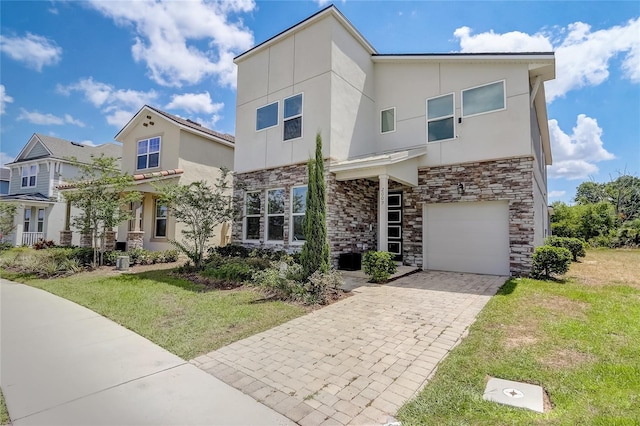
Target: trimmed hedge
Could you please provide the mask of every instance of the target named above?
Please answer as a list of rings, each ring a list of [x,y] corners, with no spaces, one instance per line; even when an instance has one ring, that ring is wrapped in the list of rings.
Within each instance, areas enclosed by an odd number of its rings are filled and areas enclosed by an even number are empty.
[[[570,251],[563,247],[556,247],[549,245],[545,245],[536,248],[533,257],[533,264],[531,274],[533,278],[539,278],[550,279],[552,274],[556,274],[561,275],[567,272],[571,263],[572,255]]]
[[[387,281],[391,275],[397,271],[397,266],[394,260],[394,254],[389,252],[375,251],[369,251],[364,253],[363,258],[363,270],[370,278],[373,283],[382,283]]]
[[[567,249],[571,252],[574,262],[577,262],[578,257],[585,257],[586,253],[585,249],[586,243],[582,240],[577,238],[550,236],[545,239],[545,244],[550,246],[559,247],[563,247]]]

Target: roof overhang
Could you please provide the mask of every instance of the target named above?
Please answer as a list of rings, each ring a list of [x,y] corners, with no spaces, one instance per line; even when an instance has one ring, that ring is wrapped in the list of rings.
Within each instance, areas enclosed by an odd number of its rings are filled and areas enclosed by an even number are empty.
[[[374,54],[378,53],[375,49],[353,25],[334,5],[330,5],[300,22],[272,37],[241,54],[234,58],[234,63],[238,63],[278,42],[287,37],[305,28],[310,26],[328,16],[333,16],[370,54]]]
[[[33,205],[49,206],[55,203],[47,198],[34,197],[26,194],[24,195],[7,195],[0,197],[0,202],[23,204]]]
[[[361,179],[376,179],[382,175],[387,175],[390,179],[409,186],[418,186],[418,169],[419,157],[426,155],[426,147],[423,148],[385,153],[366,157],[330,162],[329,171],[335,174],[338,181]]]

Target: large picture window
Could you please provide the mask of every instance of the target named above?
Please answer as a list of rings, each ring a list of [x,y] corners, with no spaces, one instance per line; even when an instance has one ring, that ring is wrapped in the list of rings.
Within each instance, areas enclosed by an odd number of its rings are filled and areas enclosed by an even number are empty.
[[[276,126],[278,123],[278,102],[275,102],[264,106],[257,109],[256,116],[256,131],[258,131],[272,127]]]
[[[261,192],[248,192],[245,196],[245,229],[244,238],[247,240],[260,240],[260,223],[261,201]]]
[[[302,136],[302,122],[303,100],[303,93],[284,99],[284,110],[283,114],[284,124],[284,141],[299,138]]]
[[[395,132],[395,108],[389,108],[381,111],[381,115],[380,119],[381,127],[380,129],[381,133]]]
[[[37,169],[37,165],[32,165],[28,166],[23,166],[21,174],[21,187],[25,188],[26,187],[35,187],[36,185]]]
[[[267,191],[267,241],[284,241],[284,223],[285,201],[285,189],[275,189]]]
[[[155,223],[154,238],[167,238],[167,224],[168,210],[167,206],[162,204],[156,199],[155,206]]]
[[[303,225],[306,208],[307,186],[301,186],[292,188],[291,201],[291,221],[292,225],[291,242],[301,242],[305,241],[305,237],[303,229]]]
[[[462,91],[462,115],[465,117],[505,109],[505,90],[504,81],[496,82]]]
[[[156,137],[138,141],[137,146],[137,169],[139,170],[158,167],[159,165],[160,143],[161,145],[160,137]]]
[[[443,96],[432,98],[427,100],[427,141],[432,142],[454,138],[454,94],[449,94]]]

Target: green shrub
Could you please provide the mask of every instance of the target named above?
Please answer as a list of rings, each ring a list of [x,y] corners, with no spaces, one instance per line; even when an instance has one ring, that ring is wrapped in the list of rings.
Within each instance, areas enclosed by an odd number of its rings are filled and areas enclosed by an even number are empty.
[[[250,250],[246,247],[236,244],[230,244],[223,246],[213,247],[208,250],[210,255],[216,253],[223,257],[240,257],[245,258],[249,256]]]
[[[163,252],[164,260],[166,263],[170,263],[178,261],[179,257],[179,251],[174,249],[170,249]]]
[[[127,255],[129,256],[131,265],[141,264],[142,257],[143,258],[144,258],[147,251],[145,249],[141,248],[134,248],[127,251]]]
[[[545,239],[545,244],[556,247],[563,247],[567,249],[572,253],[573,261],[577,261],[578,257],[582,257],[586,256],[585,248],[586,244],[585,242],[577,238],[550,236]]]
[[[341,288],[344,282],[340,273],[334,270],[331,270],[325,274],[320,271],[314,272],[303,285],[305,291],[303,295],[303,301],[307,304],[327,304],[331,299],[334,296],[341,292]]]
[[[224,263],[216,267],[212,267],[208,264],[203,273],[203,275],[220,279],[239,282],[247,281],[252,278],[254,271],[249,265],[242,261],[233,261]]]
[[[258,271],[254,273],[251,280],[252,284],[258,287],[272,297],[282,300],[301,299],[305,292],[303,285],[300,283],[287,277],[287,271],[289,266],[281,263],[280,268],[270,268]]]
[[[556,274],[561,275],[567,272],[571,263],[572,255],[570,251],[563,247],[556,247],[548,245],[536,247],[533,257],[533,264],[531,274],[533,278],[540,278],[549,279],[552,274]]]
[[[79,272],[82,268],[78,260],[72,257],[73,252],[68,249],[60,249],[38,250],[27,249],[14,252],[16,254],[5,256],[0,262],[0,266],[9,270],[16,272],[30,275],[34,275],[41,278],[47,278],[59,276],[65,276],[74,273]]]
[[[0,242],[0,252],[13,248],[13,246],[11,243],[7,242]]]
[[[391,275],[397,271],[397,266],[394,260],[394,254],[389,252],[373,251],[364,252],[363,261],[363,267],[364,271],[370,278],[373,283],[382,283],[387,281]]]
[[[124,252],[120,251],[108,251],[103,254],[103,264],[108,266],[112,266],[116,264],[117,258],[120,256],[126,255]]]

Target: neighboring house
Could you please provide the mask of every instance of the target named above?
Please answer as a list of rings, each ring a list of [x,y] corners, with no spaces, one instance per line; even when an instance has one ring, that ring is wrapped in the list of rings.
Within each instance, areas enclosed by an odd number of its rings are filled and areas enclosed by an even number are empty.
[[[143,193],[143,201],[132,206],[135,218],[119,227],[117,235],[118,247],[127,249],[142,247],[152,250],[164,250],[172,247],[168,240],[176,239],[180,240],[180,224],[176,224],[169,210],[157,201],[157,186],[166,183],[188,184],[196,181],[205,180],[212,184],[216,181],[222,168],[233,170],[234,137],[211,130],[193,121],[181,118],[149,106],[144,106],[114,138],[123,144],[122,170],[134,176],[135,189]],[[229,240],[229,224],[219,226],[216,233],[215,245],[224,244]]]
[[[302,226],[307,179],[307,160],[313,155],[317,131],[321,131],[326,168],[328,236],[334,265],[341,254],[374,249],[391,251],[405,264],[427,269],[510,275],[528,274],[534,249],[548,233],[546,166],[551,164],[544,82],[555,78],[554,53],[426,54],[379,54],[334,6],[330,6],[235,58],[238,67],[235,164],[236,196],[245,198],[242,218],[234,223],[233,238],[246,244],[265,245],[295,250],[303,243]]]
[[[5,167],[1,167],[3,168],[0,168],[0,195],[8,195],[9,192],[9,188],[11,173],[10,169]]]
[[[103,155],[120,158],[122,149],[117,144],[105,144],[93,147],[42,134],[35,133],[23,148],[13,162],[6,164],[10,171],[10,181],[8,195],[0,196],[0,202],[12,202],[19,205],[15,220],[16,230],[6,239],[16,245],[31,245],[40,239],[52,240],[57,244],[61,244],[61,231],[69,227],[67,204],[56,187],[77,176],[79,170],[70,158],[74,157],[79,163],[91,164],[91,156]],[[78,244],[80,238],[76,238],[71,243]]]

